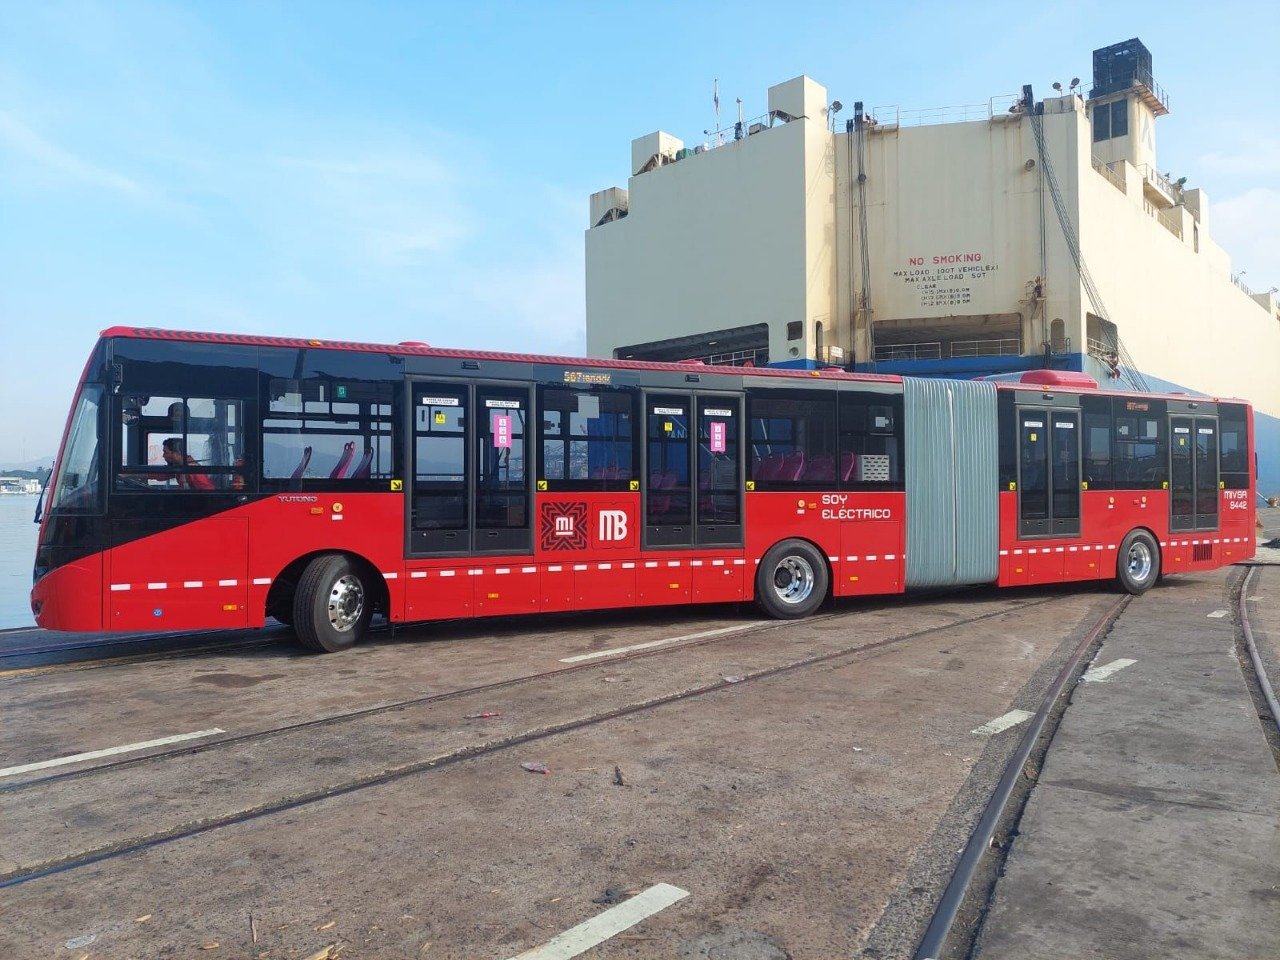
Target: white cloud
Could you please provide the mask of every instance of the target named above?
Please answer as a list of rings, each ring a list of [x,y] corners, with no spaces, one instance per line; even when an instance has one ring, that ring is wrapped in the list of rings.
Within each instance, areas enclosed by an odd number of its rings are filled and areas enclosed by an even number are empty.
[[[10,112],[0,110],[0,140],[17,154],[32,162],[45,172],[57,172],[72,180],[135,198],[143,198],[148,193],[139,182],[129,177],[88,161],[48,140]]]
[[[284,208],[273,211],[277,226],[292,232],[302,227],[316,243],[357,255],[363,260],[382,267],[408,267],[455,248],[470,232],[470,217],[460,201],[458,177],[425,151],[409,146],[367,150],[352,154],[323,151],[311,156],[287,156],[268,161],[257,175],[272,181],[282,196]]]
[[[1280,284],[1280,189],[1259,187],[1214,204],[1210,212],[1210,224],[1215,239],[1231,256],[1234,271],[1246,270],[1245,283],[1255,290],[1266,291],[1270,286]]]
[[[1262,136],[1244,138],[1230,151],[1214,151],[1200,157],[1200,163],[1208,172],[1236,176],[1247,176],[1255,178],[1280,178],[1280,138]]]

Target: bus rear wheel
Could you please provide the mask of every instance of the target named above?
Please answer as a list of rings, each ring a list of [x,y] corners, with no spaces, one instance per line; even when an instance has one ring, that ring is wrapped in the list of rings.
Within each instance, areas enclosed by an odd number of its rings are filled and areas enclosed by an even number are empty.
[[[308,564],[298,582],[293,605],[293,626],[302,645],[312,650],[323,652],[338,652],[350,648],[365,634],[373,614],[373,596],[361,570],[345,555],[331,554],[315,558]]]
[[[776,619],[796,619],[808,616],[817,610],[826,599],[829,586],[829,575],[824,557],[809,542],[798,540],[787,540],[776,545],[769,550],[759,564],[756,577],[756,600],[765,612]]]
[[[1158,546],[1153,536],[1144,530],[1134,530],[1129,533],[1122,542],[1117,559],[1117,576],[1122,587],[1133,595],[1139,595],[1145,592],[1157,582],[1161,574],[1161,560]]]

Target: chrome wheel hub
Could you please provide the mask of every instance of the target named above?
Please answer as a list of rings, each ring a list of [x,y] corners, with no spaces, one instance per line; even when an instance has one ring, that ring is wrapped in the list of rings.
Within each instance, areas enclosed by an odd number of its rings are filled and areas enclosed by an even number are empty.
[[[1144,583],[1151,575],[1154,564],[1154,560],[1151,550],[1145,542],[1137,541],[1130,546],[1127,557],[1127,571],[1132,580],[1136,583]]]
[[[349,574],[338,579],[332,586],[327,605],[328,618],[331,625],[337,632],[346,632],[352,629],[359,621],[363,612],[364,602],[364,591],[358,578]]]
[[[788,556],[779,562],[774,571],[772,579],[773,588],[778,599],[787,604],[799,604],[808,598],[814,589],[815,578],[813,569],[807,560],[798,556]]]

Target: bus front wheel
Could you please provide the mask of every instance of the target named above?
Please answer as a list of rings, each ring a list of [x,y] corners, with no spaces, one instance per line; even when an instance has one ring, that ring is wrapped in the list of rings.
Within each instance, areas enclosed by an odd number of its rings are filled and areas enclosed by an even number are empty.
[[[829,586],[829,575],[824,556],[810,543],[800,540],[786,540],[772,547],[760,562],[756,577],[756,600],[765,612],[777,619],[795,619],[805,617],[816,611],[826,599]]]
[[[294,595],[293,625],[300,641],[306,648],[323,652],[338,652],[352,647],[366,632],[373,613],[373,595],[363,573],[347,556],[331,554],[314,558],[304,570]]]

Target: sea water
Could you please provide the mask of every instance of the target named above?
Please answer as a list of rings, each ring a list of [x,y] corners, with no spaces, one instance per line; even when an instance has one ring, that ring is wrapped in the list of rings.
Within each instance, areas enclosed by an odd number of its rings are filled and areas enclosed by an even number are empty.
[[[38,497],[31,495],[0,495],[0,629],[34,625],[29,602],[38,526],[32,522]]]

